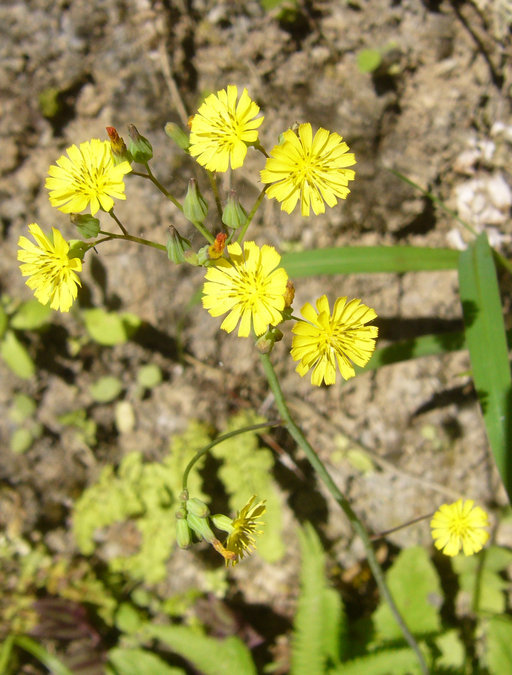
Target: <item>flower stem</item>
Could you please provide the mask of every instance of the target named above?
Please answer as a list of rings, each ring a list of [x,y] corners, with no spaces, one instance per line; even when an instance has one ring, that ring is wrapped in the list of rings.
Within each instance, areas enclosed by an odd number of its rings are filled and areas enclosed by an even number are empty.
[[[104,238],[96,241],[91,244],[90,248],[96,246],[101,243],[114,239],[120,239],[129,241],[143,245],[161,250],[166,251],[166,246],[159,244],[155,242],[138,237],[132,235],[126,234],[121,235],[100,230],[99,233],[106,236]]]
[[[122,231],[123,235],[127,236],[128,234],[127,230],[125,228],[121,222],[117,217],[115,214],[113,209],[111,209],[108,213],[114,220]]]
[[[323,463],[291,416],[286,403],[276,374],[268,354],[260,353],[262,364],[270,387],[274,395],[277,408],[290,434],[304,452],[311,465],[345,514],[355,531],[361,539],[365,548],[369,565],[371,569],[381,594],[388,604],[399,626],[406,641],[416,654],[422,673],[428,675],[428,669],[422,653],[416,641],[407,626],[397,607],[385,580],[383,571],[378,562],[367,530],[337,486]]]
[[[211,245],[215,242],[215,238],[213,236],[204,226],[204,225],[196,221],[190,221],[193,225],[205,238]]]
[[[206,446],[197,451],[193,458],[189,462],[184,472],[182,482],[183,491],[187,490],[188,482],[188,477],[191,470],[196,462],[216,445],[228,439],[240,434],[261,429],[280,425],[281,421],[271,421],[243,427],[226,433],[219,436]]]
[[[150,180],[164,196],[168,199],[181,211],[183,211],[183,208],[180,202],[162,185],[154,175],[151,170],[147,162],[145,165],[148,174],[141,173],[133,170],[130,174],[139,176]]]
[[[207,171],[208,176],[211,188],[214,196],[217,209],[220,221],[222,219],[222,206],[221,204],[216,175],[213,171]]]
[[[252,220],[264,197],[267,186],[265,186],[261,191],[258,196],[249,214],[248,214],[246,222],[242,228],[237,238],[237,242],[241,243]]]

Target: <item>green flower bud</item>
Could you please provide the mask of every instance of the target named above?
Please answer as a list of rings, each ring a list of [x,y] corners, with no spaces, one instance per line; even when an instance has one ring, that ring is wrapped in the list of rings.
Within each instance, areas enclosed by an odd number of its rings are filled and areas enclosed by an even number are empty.
[[[223,514],[216,514],[211,516],[212,523],[216,528],[229,534],[234,531],[233,523],[232,519],[227,516]]]
[[[187,239],[181,236],[177,230],[172,225],[169,228],[170,235],[166,245],[169,260],[178,264],[185,261],[185,252],[191,248],[191,242]]]
[[[129,152],[132,156],[134,161],[140,163],[146,163],[153,158],[153,150],[151,144],[145,137],[141,136],[136,128],[133,124],[128,124],[128,130],[130,137],[130,141],[128,147]]]
[[[256,344],[256,348],[262,353],[267,354],[271,352],[274,346],[275,342],[280,341],[283,337],[283,333],[277,328],[271,328],[263,335],[257,339]]]
[[[185,216],[190,222],[203,224],[208,211],[208,206],[206,201],[200,193],[196,179],[192,178],[189,182],[187,193],[184,200],[183,207],[183,212]]]
[[[187,500],[186,505],[187,513],[195,515],[199,517],[204,518],[209,515],[209,508],[204,502],[197,498],[191,498]]]
[[[198,265],[203,266],[208,262],[210,261],[209,250],[210,246],[208,245],[204,245],[197,253]]]
[[[100,221],[90,214],[71,214],[70,221],[76,226],[78,231],[83,238],[93,238],[98,235],[100,228]]]
[[[120,137],[117,131],[114,127],[108,126],[106,130],[109,136],[114,162],[116,166],[124,161],[132,162],[133,158],[128,150],[122,137]]]
[[[222,222],[228,227],[232,229],[237,229],[245,224],[247,220],[247,213],[240,203],[236,191],[231,190],[229,194],[227,202],[222,215]]]
[[[176,539],[179,547],[184,549],[189,547],[192,543],[192,533],[190,529],[186,519],[177,517],[176,524]]]
[[[189,148],[190,144],[189,137],[179,126],[174,123],[170,122],[166,124],[164,129],[166,134],[182,149],[187,152]]]
[[[187,516],[187,522],[190,528],[201,538],[210,543],[212,543],[216,538],[214,534],[209,525],[208,518],[206,517],[200,517],[189,512]]]

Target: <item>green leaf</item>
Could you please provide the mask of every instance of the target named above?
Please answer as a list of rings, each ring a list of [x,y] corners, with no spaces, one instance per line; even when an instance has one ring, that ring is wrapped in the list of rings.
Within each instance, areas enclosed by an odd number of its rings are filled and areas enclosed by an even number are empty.
[[[47,668],[54,675],[74,675],[59,659],[45,649],[41,644],[26,636],[17,636],[14,640],[14,644],[28,652]]]
[[[358,52],[357,57],[357,65],[360,72],[367,73],[375,71],[380,66],[382,59],[380,51],[373,49],[365,49]]]
[[[203,635],[192,629],[182,626],[158,625],[148,625],[144,632],[148,635],[165,643],[173,651],[187,660],[204,675],[222,675],[231,674],[256,675],[256,669],[250,652],[243,642],[237,637],[232,637],[222,640],[217,640]]]
[[[0,339],[2,338],[5,333],[6,330],[8,325],[8,316],[3,306],[0,303]]]
[[[344,638],[346,631],[342,603],[339,594],[329,587],[325,572],[325,556],[321,542],[312,525],[307,522],[303,529],[299,531],[302,563],[300,577],[300,592],[296,614],[294,620],[294,629],[292,643],[291,670],[292,675],[324,675],[328,660],[332,665],[338,663],[340,655],[340,642],[345,646]]]
[[[34,374],[36,369],[33,361],[25,347],[18,339],[13,332],[9,330],[5,334],[3,341],[0,344],[0,354],[12,372],[23,379],[30,379]]]
[[[413,651],[407,648],[400,649],[388,649],[375,652],[359,658],[343,662],[338,668],[328,671],[330,675],[420,675],[421,673],[417,658]]]
[[[13,397],[13,401],[9,409],[8,415],[10,420],[16,424],[20,424],[29,418],[33,416],[36,411],[37,407],[35,400],[26,394],[18,393]]]
[[[300,252],[291,252],[283,255],[281,262],[291,278],[299,278],[320,275],[329,275],[359,273],[401,273],[411,271],[457,269],[459,252],[451,249],[398,246],[390,247],[362,247],[354,246],[350,247],[327,248]]]
[[[501,675],[512,672],[512,619],[507,616],[497,616],[490,619],[487,631],[487,662],[491,675]]]
[[[463,311],[467,342],[469,350],[475,386],[480,402],[489,441],[497,467],[509,496],[512,500],[512,462],[509,450],[512,444],[512,428],[511,399],[512,383],[503,316],[492,251],[488,243],[486,234],[482,233],[460,256],[459,275],[460,293]]]
[[[30,430],[26,428],[19,428],[14,430],[11,434],[9,442],[10,450],[15,454],[22,454],[28,450],[31,446],[34,440],[34,438]]]
[[[374,370],[386,365],[426,356],[438,355],[460,350],[466,348],[465,336],[462,331],[449,332],[433,335],[427,335],[408,340],[398,341],[385,347],[380,348],[375,351],[367,365],[363,368],[355,366],[357,372],[364,372],[370,370]]]
[[[144,388],[151,389],[161,383],[162,379],[162,372],[158,365],[154,364],[147,364],[139,369],[137,373],[137,383]]]
[[[401,551],[386,576],[390,591],[410,631],[415,635],[426,635],[439,632],[440,624],[439,608],[442,602],[442,592],[438,575],[426,551],[418,546]],[[392,614],[387,603],[383,599],[373,615],[373,619],[379,640],[399,641],[403,639],[403,635]]]
[[[117,378],[113,376],[105,376],[100,378],[90,386],[89,390],[92,397],[97,403],[107,403],[112,401],[118,397],[121,392],[123,387],[121,381]]]
[[[95,237],[98,235],[100,228],[100,221],[90,214],[74,214],[71,219],[81,236],[86,239]]]
[[[124,343],[133,336],[140,326],[141,322],[140,318],[133,314],[129,313],[109,313],[100,308],[84,310],[83,315],[86,328],[90,336],[97,342],[102,345],[111,346]]]
[[[52,311],[49,305],[43,305],[34,299],[22,303],[17,310],[11,319],[10,324],[12,328],[22,330],[33,330],[38,329],[47,324],[50,318]]]
[[[186,672],[180,668],[170,666],[158,656],[146,650],[135,648],[113,648],[108,653],[108,657],[110,662],[115,668],[118,675],[186,675]]]

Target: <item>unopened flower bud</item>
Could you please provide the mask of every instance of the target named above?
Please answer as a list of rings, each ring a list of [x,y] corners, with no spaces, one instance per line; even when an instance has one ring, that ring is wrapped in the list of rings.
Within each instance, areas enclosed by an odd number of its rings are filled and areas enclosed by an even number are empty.
[[[212,523],[216,528],[229,534],[234,531],[233,523],[232,519],[227,516],[223,514],[215,514],[210,517]]]
[[[191,242],[187,239],[181,236],[177,230],[172,225],[169,228],[169,238],[166,244],[167,251],[169,260],[178,264],[184,262],[186,259],[186,253],[191,247]]]
[[[232,229],[237,229],[245,224],[247,220],[247,213],[240,203],[236,191],[231,190],[229,194],[227,202],[222,215],[222,222],[228,227]]]
[[[209,525],[208,518],[206,517],[200,517],[189,512],[187,516],[187,522],[190,528],[201,538],[210,543],[213,542],[216,538],[214,534]]]
[[[190,250],[185,252],[184,257],[185,262],[193,266],[200,266],[198,255],[195,251]]]
[[[187,522],[186,517],[186,512],[185,516],[180,508],[176,513],[176,537],[179,548],[187,548],[191,545],[192,541],[192,533]]]
[[[205,266],[210,260],[209,254],[209,250],[210,246],[208,244],[200,248],[197,252],[197,264],[201,266]]]
[[[186,505],[187,513],[195,515],[199,517],[204,518],[209,515],[209,509],[207,505],[201,500],[197,498],[191,498],[187,500]]]
[[[189,137],[180,127],[174,123],[169,123],[166,124],[164,129],[166,134],[182,149],[187,152],[189,148],[190,144]]]
[[[120,137],[117,131],[113,126],[105,127],[109,137],[115,166],[124,161],[132,162],[133,158],[126,145],[122,137]]]
[[[227,236],[225,233],[217,233],[214,244],[210,245],[208,249],[209,258],[215,260],[222,257],[225,247]]]
[[[133,124],[129,124],[128,127],[130,138],[128,149],[132,156],[134,161],[140,163],[146,163],[152,159],[153,155],[153,149],[148,139],[139,134],[138,130]]]
[[[183,207],[183,213],[190,222],[203,224],[208,211],[208,206],[206,201],[200,193],[196,179],[190,178],[187,193],[184,200]]]
[[[78,231],[84,239],[96,237],[98,235],[100,228],[100,221],[90,214],[78,214],[71,214],[70,219],[72,223],[76,226]]]

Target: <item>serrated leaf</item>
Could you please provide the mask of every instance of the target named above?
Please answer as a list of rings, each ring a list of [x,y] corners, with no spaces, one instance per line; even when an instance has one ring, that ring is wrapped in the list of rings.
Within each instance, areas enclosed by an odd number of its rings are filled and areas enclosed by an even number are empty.
[[[460,671],[463,667],[465,660],[465,648],[457,630],[450,630],[435,638],[435,644],[440,652],[440,656],[436,658],[435,664],[437,669],[442,668],[447,669],[451,668]]]
[[[11,328],[22,330],[33,330],[38,329],[47,324],[50,318],[52,311],[49,305],[43,305],[34,299],[22,303],[16,311],[10,321]]]
[[[108,657],[111,664],[115,667],[117,675],[187,675],[183,669],[171,666],[158,656],[146,650],[135,648],[113,648],[108,653]]]
[[[497,616],[490,619],[487,629],[487,662],[491,675],[501,675],[512,672],[512,620],[506,616]]]
[[[124,343],[133,336],[141,324],[141,320],[136,315],[129,313],[109,313],[100,308],[84,310],[83,315],[86,328],[91,338],[102,345],[111,346]]]
[[[23,379],[29,379],[35,374],[35,364],[24,346],[18,339],[12,331],[8,330],[5,334],[3,340],[0,344],[0,354],[12,372]]]
[[[182,626],[148,625],[145,630],[146,634],[164,643],[173,651],[187,660],[204,675],[224,675],[228,673],[248,675],[256,675],[256,669],[250,652],[243,642],[237,637],[232,637],[222,640],[217,640],[203,635],[189,628]]]
[[[281,263],[291,278],[299,278],[318,275],[331,275],[357,273],[401,273],[410,271],[456,269],[458,264],[459,252],[451,249],[400,246],[386,247],[353,247],[344,247],[317,249],[307,251],[286,253],[282,256]]]
[[[419,666],[417,658],[411,649],[403,648],[401,649],[388,649],[375,652],[359,658],[344,662],[336,668],[329,671],[329,675],[420,675],[422,672]]]
[[[497,467],[510,498],[512,498],[512,469],[509,449],[512,442],[512,426],[511,402],[512,382],[501,302],[492,252],[485,231],[460,254],[459,275],[460,295],[463,309],[466,337],[469,350],[475,387],[479,398],[489,441]]]
[[[439,632],[440,624],[439,608],[443,597],[438,575],[426,551],[418,546],[401,551],[386,576],[390,591],[410,631],[415,635],[426,635]],[[391,612],[387,603],[381,599],[381,603],[373,615],[374,625],[380,640],[403,640],[403,635]]]
[[[291,669],[292,675],[324,675],[328,661],[331,665],[339,663],[340,653],[345,651],[346,624],[340,595],[329,587],[325,572],[325,556],[321,542],[312,525],[307,522],[299,532],[301,552],[300,592],[294,622],[292,644]]]
[[[92,397],[97,403],[107,403],[112,401],[118,397],[122,390],[122,382],[117,378],[113,376],[105,376],[100,378],[90,386],[89,390]]]

